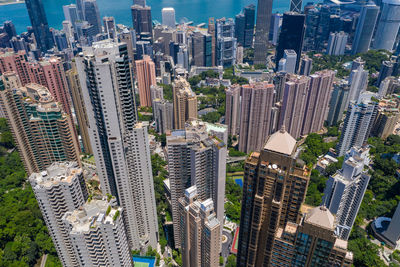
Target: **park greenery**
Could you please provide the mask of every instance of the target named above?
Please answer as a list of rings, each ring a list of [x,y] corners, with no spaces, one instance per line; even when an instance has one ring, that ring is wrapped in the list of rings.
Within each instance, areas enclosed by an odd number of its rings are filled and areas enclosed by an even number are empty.
[[[162,252],[164,252],[165,248],[167,244],[167,239],[165,235],[164,228],[163,226],[165,222],[167,217],[171,217],[170,215],[168,216],[167,214],[171,214],[167,200],[164,193],[164,186],[163,182],[166,178],[168,174],[165,168],[167,163],[157,154],[151,156],[152,172],[153,173],[154,189],[156,202],[158,219],[159,229],[159,238]]]
[[[232,177],[227,177],[226,180],[225,191],[225,195],[227,199],[225,203],[225,212],[227,217],[232,221],[238,224],[240,220],[241,204],[242,192],[242,188],[237,184],[236,183]]]
[[[344,64],[350,62],[356,58],[361,57],[365,62],[365,69],[369,71],[370,76],[369,77],[369,89],[375,90],[375,88],[371,87],[375,85],[376,79],[372,74],[378,72],[381,67],[382,61],[389,59],[391,54],[387,51],[383,50],[369,50],[368,52],[360,54],[354,55],[345,55],[337,56],[322,54],[314,52],[310,52],[308,55],[313,59],[313,64],[312,73],[322,70],[327,69],[337,70],[336,77],[342,78],[350,74],[350,69],[345,67]]]
[[[0,267],[25,266],[34,266],[44,254],[48,254],[49,263],[45,266],[62,266],[57,257],[56,251],[44,222],[32,189],[29,183],[26,179],[26,175],[24,168],[17,151],[15,152],[11,134],[7,126],[5,119],[1,117],[0,122],[0,212]]]

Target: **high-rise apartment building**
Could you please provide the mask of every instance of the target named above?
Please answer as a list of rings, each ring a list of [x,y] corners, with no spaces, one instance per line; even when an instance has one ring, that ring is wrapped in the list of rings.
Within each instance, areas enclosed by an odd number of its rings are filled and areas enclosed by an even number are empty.
[[[327,122],[329,126],[333,126],[343,119],[344,112],[347,108],[348,104],[349,90],[349,85],[347,80],[341,79],[343,80],[338,80],[334,81],[334,87],[331,98],[329,106],[329,110],[327,120]]]
[[[42,0],[27,0],[25,2],[28,12],[34,34],[37,47],[43,53],[53,48],[54,44],[52,36],[50,32],[45,11],[43,5]]]
[[[69,89],[70,89],[73,104],[76,117],[79,127],[79,132],[81,139],[83,147],[83,152],[90,154],[94,154],[91,147],[89,134],[88,129],[89,124],[86,109],[85,102],[84,104],[82,89],[80,85],[79,78],[76,68],[76,64],[72,62],[72,68],[65,73]]]
[[[109,201],[105,200],[92,200],[87,202],[78,209],[67,211],[62,218],[66,229],[67,235],[70,240],[77,263],[75,266],[111,266],[132,267],[133,265],[126,232],[124,222],[122,218],[123,209],[119,207],[115,207],[113,200]]]
[[[306,55],[301,58],[299,73],[301,75],[309,76],[311,72],[312,68],[312,59]]]
[[[218,138],[212,137],[214,126],[197,120],[187,123],[184,131],[176,131],[167,136],[167,145],[169,177],[171,190],[171,201],[173,221],[175,246],[182,247],[180,236],[181,232],[178,207],[180,198],[184,196],[185,190],[194,184],[197,188],[198,201],[202,201],[211,198],[213,202],[218,221],[222,224],[224,216],[224,207],[226,160],[227,153],[226,144]]]
[[[271,261],[273,245],[276,238],[275,235],[279,228],[285,227],[286,223],[299,223],[301,218],[300,213],[300,208],[304,201],[310,176],[310,171],[307,167],[296,162],[298,158],[296,153],[297,147],[296,140],[287,132],[282,129],[269,136],[261,152],[253,152],[245,162],[243,192],[237,260],[237,266],[269,266]]]
[[[383,97],[379,100],[378,109],[377,115],[373,126],[371,130],[371,135],[385,139],[390,135],[393,134],[397,124],[400,118],[399,103],[396,96],[392,97],[388,97],[384,98]]]
[[[66,162],[60,163],[56,162],[46,169],[42,169],[37,173],[32,173],[29,178],[33,191],[38,202],[39,206],[60,260],[64,266],[79,266],[77,256],[74,252],[74,248],[68,235],[69,231],[62,219],[66,212],[77,209],[85,203],[88,198],[88,194],[84,180],[83,171],[76,162]]]
[[[221,225],[216,216],[212,199],[207,199],[203,201],[196,200],[198,197],[196,185],[185,190],[185,195],[179,199],[179,218],[181,230],[181,235],[180,235],[182,247],[182,258],[183,266],[219,266],[219,254],[221,247]]]
[[[71,118],[65,113],[60,105],[53,98],[47,88],[37,84],[26,84],[25,87],[19,87],[20,83],[18,77],[15,73],[6,73],[3,77],[4,85],[0,93],[0,102],[9,125],[27,173],[39,172],[49,166],[54,162],[73,161],[79,161],[79,148],[75,134]]]
[[[216,45],[215,26],[215,21],[213,17],[210,17],[208,21],[208,25],[207,32],[211,37],[211,66],[215,66],[216,64]],[[184,42],[179,42],[181,43],[185,43],[186,45],[186,39]],[[187,69],[186,66],[185,68]],[[183,63],[182,65],[184,65]]]
[[[259,82],[242,86],[241,108],[240,117],[239,144],[239,150],[247,153],[251,151],[257,151],[261,149],[267,138],[273,128],[271,124],[271,117],[273,105],[274,91],[274,85],[267,82]]]
[[[357,102],[353,101],[349,104],[339,142],[336,150],[338,155],[343,156],[352,146],[360,147],[367,141],[377,113],[377,109],[378,103],[374,100],[370,98],[375,94],[366,93],[362,94]]]
[[[153,102],[153,114],[156,125],[156,131],[161,134],[165,134],[168,130],[169,131],[173,129],[173,104],[167,100],[156,98]]]
[[[235,24],[233,19],[227,19],[224,18],[216,20],[216,42],[217,40],[216,49],[216,65],[221,66],[227,67],[235,64],[236,60],[237,39],[235,37]]]
[[[342,31],[343,32],[338,32],[330,33],[328,42],[328,46],[325,54],[338,56],[339,55],[344,55],[347,42],[348,38],[348,34]]]
[[[279,122],[279,126],[280,128],[283,124],[287,130],[293,137],[298,138],[302,135],[304,135],[321,130],[324,122],[328,114],[329,104],[335,75],[335,71],[325,70],[323,71],[317,72],[310,76],[309,77],[293,75],[289,77],[288,82],[286,82],[285,87]]]
[[[133,27],[138,37],[145,36],[151,37],[149,38],[152,39],[153,33],[151,10],[151,7],[144,5],[140,5],[134,4],[131,8],[132,19],[133,23]]]
[[[379,87],[382,81],[386,78],[390,76],[392,76],[394,68],[395,68],[395,62],[389,61],[390,60],[387,60],[383,61],[380,69],[378,78],[376,82],[376,85]]]
[[[393,50],[397,35],[399,30],[400,24],[400,1],[396,1],[384,0],[382,3],[382,8],[379,21],[377,25],[376,33],[375,34],[374,43],[373,47],[376,49],[380,49]]]
[[[256,30],[255,30],[254,53],[254,64],[266,64],[269,33],[272,10],[272,0],[258,0],[257,9]]]
[[[379,11],[379,7],[375,5],[371,0],[363,6],[362,6],[356,29],[356,30],[352,46],[352,54],[355,54],[367,52],[370,46],[376,23]]]
[[[302,135],[320,131],[323,127],[328,114],[329,109],[329,105],[333,87],[333,83],[335,76],[335,71],[329,70],[323,70],[310,75],[310,85],[309,89],[307,93],[307,99],[304,117],[304,121],[302,127]]]
[[[353,257],[352,253],[347,250],[348,245],[346,241],[338,238],[335,233],[335,216],[325,207],[322,206],[313,208],[303,208],[308,209],[301,220],[299,224],[288,222],[284,228],[279,228],[275,236],[275,240],[272,257],[270,262],[270,266],[305,266],[309,267],[314,266],[335,266],[348,267],[352,266]]]
[[[240,104],[241,86],[239,85],[231,85],[226,89],[226,93],[225,124],[227,125],[228,129],[228,134],[234,136],[232,135],[236,135],[239,133],[240,117]]]
[[[144,55],[142,60],[135,61],[136,69],[136,79],[138,84],[140,104],[141,107],[151,107],[152,105],[151,91],[150,90],[151,86],[156,85],[156,79],[155,64],[148,55]]]
[[[278,63],[280,59],[284,56],[284,50],[291,49],[295,51],[297,55],[296,66],[296,71],[298,68],[302,51],[303,42],[305,29],[305,15],[294,12],[286,12],[283,16],[281,31],[279,38],[278,45],[276,51],[276,63]]]
[[[175,9],[171,7],[167,7],[162,9],[162,24],[171,28],[174,29],[176,28]]]
[[[82,54],[76,59],[78,72],[89,122],[89,134],[103,193],[110,193],[116,197],[124,211],[124,220],[127,230],[130,247],[134,249],[150,246],[155,247],[157,243],[157,217],[155,211],[155,202],[147,132],[147,127],[141,123],[136,123],[136,111],[131,73],[126,44],[122,43],[114,43],[111,39],[94,43],[92,47],[85,48]]]
[[[346,105],[347,106],[350,101],[357,101],[361,94],[367,89],[368,81],[368,71],[363,69],[364,68],[363,64],[358,63],[357,64],[358,60],[356,60],[356,63],[353,62],[353,66],[355,64],[354,69],[351,72],[349,78],[349,83],[350,87],[349,96]]]
[[[185,122],[190,119],[197,119],[197,98],[195,94],[190,87],[190,85],[184,78],[180,77],[174,81],[173,86],[173,94],[174,124],[174,129],[185,129]]]
[[[285,61],[283,72],[284,71],[288,73],[292,73],[293,74],[297,72],[296,66],[297,56],[296,52],[294,50],[290,49],[286,50],[284,50],[284,54],[283,58]]]
[[[47,87],[50,92],[57,102],[61,104],[65,112],[71,116],[72,116],[70,102],[70,95],[63,65],[60,59],[56,57],[45,58],[38,62],[28,62],[27,60],[25,51],[19,51],[16,53],[9,51],[0,54],[0,72],[4,73],[9,71],[14,72],[19,76],[22,86],[24,86],[28,83],[35,83]]]
[[[352,228],[358,212],[370,179],[368,171],[363,168],[369,165],[369,147],[353,147],[347,152],[341,169],[328,179],[324,192],[322,204],[329,209],[332,213],[336,215],[336,219],[337,223],[336,228],[336,235],[341,239],[348,240]]]

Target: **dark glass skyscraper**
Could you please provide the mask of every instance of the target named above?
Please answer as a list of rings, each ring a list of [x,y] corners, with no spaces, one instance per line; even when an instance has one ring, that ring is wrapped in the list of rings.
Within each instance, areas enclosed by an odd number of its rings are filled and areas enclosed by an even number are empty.
[[[254,64],[266,64],[266,60],[268,44],[269,31],[272,12],[272,0],[258,0],[257,15],[256,28],[254,48]]]
[[[291,49],[295,51],[297,55],[296,66],[297,71],[300,60],[302,50],[304,35],[305,28],[304,24],[305,20],[305,15],[294,12],[286,12],[283,16],[282,26],[275,57],[277,67],[279,61],[283,56],[284,50]]]
[[[300,13],[302,9],[302,0],[291,0],[290,3],[290,11],[294,12],[298,12]]]
[[[43,6],[42,0],[27,0],[25,1],[30,19],[35,37],[38,49],[39,49],[43,52],[45,52],[53,47],[54,45],[52,36],[50,32],[45,12]]]
[[[251,47],[253,44],[254,29],[255,19],[255,6],[251,4],[252,5],[247,6],[243,9],[244,17],[244,42],[243,46],[246,47]]]
[[[133,27],[135,30],[137,35],[140,37],[143,35],[147,36],[151,36],[153,35],[152,24],[151,7],[148,6],[134,5],[131,7],[132,21]]]

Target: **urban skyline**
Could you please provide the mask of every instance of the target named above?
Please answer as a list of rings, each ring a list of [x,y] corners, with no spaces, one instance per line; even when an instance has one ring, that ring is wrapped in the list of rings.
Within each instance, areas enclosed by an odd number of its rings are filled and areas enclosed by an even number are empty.
[[[205,266],[379,266],[384,263],[396,264],[400,242],[398,179],[400,164],[400,45],[397,35],[400,25],[398,0],[385,0],[379,3],[357,1],[352,5],[332,3],[306,3],[296,0],[290,1],[285,12],[273,13],[273,0],[258,0],[257,5],[247,3],[236,15],[228,17],[207,17],[208,23],[196,25],[189,21],[178,21],[174,7],[164,6],[159,10],[144,0],[134,0],[125,7],[132,19],[128,25],[120,24],[120,17],[100,16],[101,0],[79,0],[60,7],[64,20],[60,29],[49,28],[43,1],[30,0],[25,3],[31,23],[26,32],[18,34],[12,21],[5,21],[0,29],[0,190],[6,196],[0,199],[0,206],[6,218],[1,225],[9,237],[0,237],[0,266],[46,264],[61,266]],[[160,12],[162,20],[154,21],[154,12]]]

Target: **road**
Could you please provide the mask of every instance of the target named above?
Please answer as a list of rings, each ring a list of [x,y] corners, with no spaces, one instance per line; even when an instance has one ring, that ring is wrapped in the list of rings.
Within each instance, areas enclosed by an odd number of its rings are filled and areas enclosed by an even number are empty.
[[[221,253],[222,255],[225,259],[229,256],[230,252],[230,250],[232,243],[233,240],[231,232],[224,229],[223,231],[223,235],[227,237],[227,238],[226,242],[223,242],[222,245]]]
[[[40,267],[45,267],[45,266],[47,259],[47,254],[44,254],[42,258],[41,264]]]

